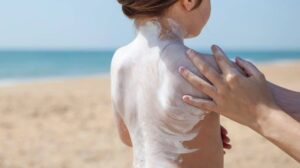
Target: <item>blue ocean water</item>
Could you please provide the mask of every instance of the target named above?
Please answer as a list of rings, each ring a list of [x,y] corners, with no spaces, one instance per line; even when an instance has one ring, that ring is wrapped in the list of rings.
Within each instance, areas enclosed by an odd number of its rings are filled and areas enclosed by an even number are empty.
[[[42,78],[65,77],[87,76],[94,75],[98,75],[105,74],[109,72],[113,51],[0,51],[0,80],[13,80],[36,79]]]
[[[0,51],[0,81],[37,79],[44,78],[67,77],[86,76],[108,74],[110,69],[110,65],[114,51],[112,50],[105,51]],[[268,62],[284,60],[291,60],[300,59],[300,51],[232,51],[227,53],[231,58],[238,56],[257,62]]]

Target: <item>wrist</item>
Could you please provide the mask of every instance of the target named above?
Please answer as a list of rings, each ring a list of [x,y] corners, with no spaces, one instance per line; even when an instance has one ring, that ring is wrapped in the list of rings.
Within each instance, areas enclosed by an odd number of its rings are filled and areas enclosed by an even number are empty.
[[[276,105],[272,105],[274,106],[268,106],[260,107],[256,114],[258,114],[256,119],[250,127],[252,129],[260,134],[265,137],[270,138],[276,136],[278,136],[274,134],[278,133],[276,127],[279,122],[281,122],[282,117],[283,113],[281,109]]]

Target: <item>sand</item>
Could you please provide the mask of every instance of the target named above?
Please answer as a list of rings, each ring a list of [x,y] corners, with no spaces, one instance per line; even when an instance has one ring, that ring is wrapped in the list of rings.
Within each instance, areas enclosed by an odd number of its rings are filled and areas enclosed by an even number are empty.
[[[109,77],[90,77],[88,78],[72,79],[56,81],[38,82],[0,88],[0,168],[131,168],[131,149],[121,143],[118,137],[111,108],[110,95],[110,84]],[[245,127],[223,118],[222,123],[229,131],[232,141],[233,149],[227,152],[225,159],[225,168],[251,168],[255,167],[268,168],[294,168],[299,167],[299,164],[276,147],[254,132]],[[300,91],[300,62],[276,64],[270,64],[260,65],[261,70],[265,73],[268,79],[276,83],[289,88]]]

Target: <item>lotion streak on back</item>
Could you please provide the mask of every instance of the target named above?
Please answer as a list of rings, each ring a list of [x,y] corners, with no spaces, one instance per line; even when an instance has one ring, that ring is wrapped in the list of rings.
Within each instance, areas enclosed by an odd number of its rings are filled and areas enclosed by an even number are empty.
[[[187,105],[182,102],[181,97],[185,94],[189,94],[204,98],[202,94],[196,91],[184,81],[177,71],[179,65],[186,65],[191,67],[184,54],[187,48],[184,46],[182,36],[176,24],[169,22],[172,27],[173,34],[177,35],[176,38],[161,40],[161,28],[158,22],[153,21],[139,27],[136,39],[128,45],[118,50],[115,54],[113,59],[111,75],[112,79],[112,94],[114,109],[121,116],[128,128],[133,146],[135,168],[177,168],[181,161],[179,157],[182,154],[191,153],[202,149],[194,148],[190,149],[184,146],[183,142],[192,140],[200,133],[195,127],[200,121],[204,119],[204,112],[193,107]],[[171,48],[177,48],[173,51]],[[191,69],[196,72],[193,68]]]

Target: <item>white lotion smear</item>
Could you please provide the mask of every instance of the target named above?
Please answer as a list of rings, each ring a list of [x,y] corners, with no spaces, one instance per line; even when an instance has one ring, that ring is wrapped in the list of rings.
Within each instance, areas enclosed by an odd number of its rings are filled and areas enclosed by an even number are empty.
[[[200,97],[206,97],[194,89],[178,74],[178,68],[182,65],[187,67],[196,73],[196,71],[185,55],[187,49],[183,43],[184,32],[180,28],[174,21],[169,20],[169,29],[162,35],[162,29],[158,21],[150,21],[137,28],[137,36],[133,42],[126,46],[117,50],[112,61],[111,77],[112,83],[112,95],[114,111],[120,115],[128,128],[133,146],[134,158],[134,168],[176,168],[181,161],[179,155],[194,152],[201,149],[190,149],[184,146],[183,142],[192,140],[200,133],[195,127],[200,121],[204,119],[205,112],[185,104],[182,100],[183,94],[188,94]]]

